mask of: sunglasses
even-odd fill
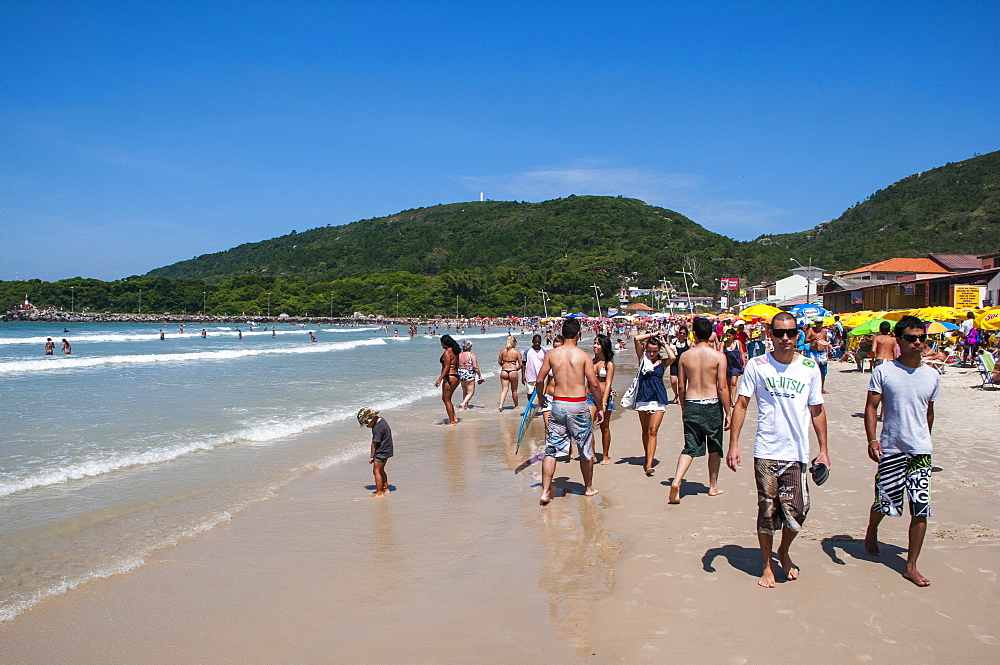
[[[789,338],[796,337],[798,333],[798,328],[772,328],[771,331],[773,336],[779,339],[783,337],[787,337]]]
[[[920,335],[908,334],[902,334],[901,338],[910,343],[914,343],[918,341],[922,343],[926,341],[927,337],[927,334]]]

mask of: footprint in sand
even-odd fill
[[[975,638],[984,643],[992,646],[996,646],[1000,645],[1000,640],[991,635],[985,634],[984,629],[978,626],[970,625],[969,628]]]

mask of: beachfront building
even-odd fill
[[[812,266],[800,266],[789,270],[792,274],[788,277],[775,281],[772,292],[769,288],[768,303],[779,307],[786,307],[804,303],[808,300],[813,301],[817,300],[822,289],[826,282],[823,269]]]
[[[1000,252],[976,256],[979,261],[978,269],[959,272],[950,271],[933,259],[893,259],[835,276],[831,280],[831,286],[823,292],[823,306],[831,311],[848,312],[867,310],[877,311],[942,306],[956,306],[954,286],[979,286],[983,306],[996,304],[1000,298]]]

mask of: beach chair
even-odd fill
[[[976,368],[979,373],[982,380],[982,388],[989,386],[995,389],[999,386],[991,380],[996,366],[996,362],[993,356],[986,352],[982,352],[976,358],[975,364]]]

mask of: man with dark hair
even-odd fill
[[[577,445],[586,496],[593,496],[600,492],[593,487],[593,469],[596,456],[593,450],[593,424],[599,424],[604,420],[605,410],[603,392],[589,355],[578,347],[580,325],[577,319],[568,319],[562,327],[563,345],[553,349],[546,354],[537,375],[536,387],[538,398],[543,406],[550,399],[552,406],[547,425],[546,445],[542,465],[542,489],[539,503],[546,506],[552,499],[551,486],[556,466],[556,458],[570,457],[572,442]],[[589,390],[598,408],[592,421],[586,395]],[[555,391],[551,398],[544,394],[545,381],[552,369],[551,385]]]
[[[707,319],[699,317],[692,322],[697,343],[682,355],[679,362],[678,400],[681,406],[685,445],[678,459],[676,471],[670,487],[668,501],[672,504],[679,504],[683,478],[695,457],[704,456],[708,451],[709,487],[709,496],[715,496],[724,492],[717,487],[718,476],[723,452],[723,431],[729,427],[731,403],[727,375],[727,360],[725,354],[715,350],[710,342],[713,327]]]
[[[542,348],[542,337],[538,334],[534,334],[532,338],[532,345],[522,353],[523,377],[526,393],[529,398],[535,389],[535,382],[539,376],[538,372],[542,364],[547,351]]]
[[[864,414],[864,421],[870,459],[879,465],[875,479],[875,502],[871,508],[865,542],[866,551],[873,556],[879,556],[878,527],[885,515],[897,517],[902,515],[904,492],[907,498],[911,517],[908,534],[908,553],[904,577],[919,587],[930,586],[930,580],[917,571],[916,564],[925,536],[930,509],[930,494],[932,442],[931,438],[934,416],[934,402],[939,397],[940,375],[931,366],[921,364],[921,356],[927,335],[924,322],[917,317],[905,316],[895,325],[895,336],[900,349],[899,357],[877,367],[872,372]],[[883,423],[881,435],[877,437],[877,410],[881,403],[883,411]]]
[[[896,339],[891,333],[891,323],[883,320],[880,324],[879,332],[874,338],[872,348],[873,367],[876,367],[895,358],[896,354]]]
[[[808,427],[810,419],[819,444],[819,453],[814,462],[830,467],[827,445],[827,431],[819,371],[815,362],[795,352],[797,330],[794,317],[785,311],[774,316],[771,325],[772,351],[747,363],[732,417],[727,464],[734,472],[742,464],[738,444],[750,397],[755,395],[758,409],[758,425],[754,450],[754,467],[758,496],[757,531],[764,572],[757,585],[770,588],[775,586],[772,552],[774,530],[780,529],[783,535],[776,554],[787,580],[796,580],[800,572],[789,557],[789,546],[803,525],[809,508],[809,495],[806,475],[809,457]]]

